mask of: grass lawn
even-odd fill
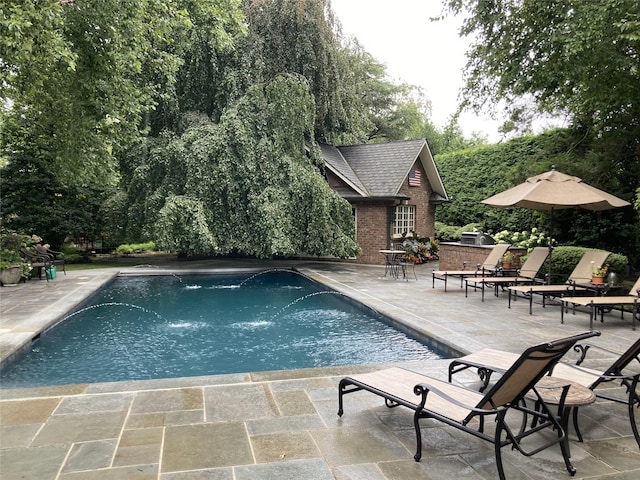
[[[108,261],[107,261],[93,261],[89,263],[66,264],[65,267],[67,271],[74,271],[94,269],[99,268],[120,267],[134,265],[139,262]]]
[[[117,260],[103,259],[92,259],[91,262],[83,263],[70,263],[65,265],[67,271],[75,271],[93,269],[99,268],[122,267],[134,266],[145,262],[140,258],[133,258],[129,259],[125,258],[121,258]]]
[[[153,262],[153,259],[164,258],[174,258],[176,257],[165,252],[144,252],[146,253],[137,254],[130,256],[126,256],[120,255],[116,256],[110,255],[99,255],[90,257],[90,262],[82,263],[67,263],[65,266],[68,271],[76,271],[100,268],[109,268],[128,267]]]

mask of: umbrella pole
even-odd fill
[[[552,235],[553,229],[553,207],[551,208],[550,221],[549,246],[548,269],[547,284],[550,285],[551,283],[552,264],[553,244],[553,239]]]

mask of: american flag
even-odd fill
[[[410,170],[408,178],[408,182],[409,186],[420,186],[421,184],[421,174],[419,170]]]

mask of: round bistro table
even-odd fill
[[[568,430],[569,418],[573,409],[574,426],[578,440],[582,443],[583,439],[578,426],[577,413],[579,407],[591,404],[595,402],[596,396],[594,392],[588,388],[582,385],[563,378],[544,376],[536,385],[536,390],[544,402],[549,406],[557,406],[559,420],[567,438],[567,451],[569,451],[568,434]],[[563,403],[562,397],[563,389],[567,384],[569,388]],[[538,397],[532,392],[526,396],[537,401]]]

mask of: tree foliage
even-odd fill
[[[69,183],[93,180],[105,181],[116,172],[114,151],[131,144],[144,130],[143,113],[155,107],[162,87],[173,85],[181,59],[175,43],[189,31],[191,23],[182,3],[195,4],[202,10],[215,8],[219,21],[211,24],[220,38],[224,23],[234,21],[233,0],[201,0],[197,2],[177,0],[144,0],[133,2],[114,0],[79,0],[62,2],[54,0],[7,0],[0,16],[2,35],[0,96],[3,100],[1,114],[4,156],[9,158],[25,150],[24,138],[28,138],[42,150],[48,151],[58,170],[58,175]]]
[[[501,144],[480,147],[436,156],[435,160],[452,202],[442,207],[437,213],[438,220],[449,225],[463,225],[481,221],[480,229],[496,233],[504,229],[515,231],[528,230],[534,227],[550,234],[550,212],[539,212],[521,208],[499,209],[482,204],[482,200],[525,181],[528,177],[550,170],[552,166],[565,173],[580,177],[587,183],[630,201],[636,192],[633,179],[638,177],[638,166],[623,176],[607,171],[609,164],[605,159],[610,152],[600,151],[600,138],[596,136],[586,137],[572,129],[557,129],[540,135],[517,138]],[[640,223],[637,210],[627,208],[601,212],[592,212],[579,209],[568,209],[554,212],[552,235],[558,244],[600,248],[626,254],[634,265],[638,265]]]
[[[466,77],[467,101],[472,107],[480,107],[485,101],[504,100],[509,106],[518,105],[517,99],[530,94],[540,110],[550,113],[568,112],[576,122],[595,126],[600,131],[622,129],[638,137],[640,104],[637,92],[640,81],[640,3],[634,0],[547,0],[448,0],[448,8],[455,13],[469,12],[461,31],[462,35],[473,35],[474,41],[467,55]]]
[[[146,161],[131,171],[128,207],[144,220],[137,227],[138,234],[156,238],[159,246],[187,254],[214,254],[239,253],[261,257],[302,253],[347,257],[357,253],[350,205],[332,192],[316,168],[317,156],[312,148],[310,156],[301,138],[312,138],[315,107],[305,79],[295,75],[280,75],[266,85],[253,85],[235,106],[227,110],[218,123],[214,124],[201,117],[180,136],[167,136],[149,149]]]
[[[100,205],[104,198],[103,192],[99,189],[88,186],[66,185],[57,180],[53,167],[54,163],[45,161],[47,153],[39,152],[24,152],[15,158],[0,171],[0,190],[2,194],[0,204],[2,215],[2,226],[10,229],[40,236],[55,249],[60,247],[67,236],[85,232],[99,231],[101,222],[98,213]]]
[[[384,68],[356,43],[342,39],[327,2],[300,0],[246,1],[247,35],[236,39],[233,49],[211,48],[201,36],[194,37],[176,77],[181,81],[150,116],[152,137],[122,156],[123,185],[127,188],[127,215],[112,217],[120,222],[126,217],[127,239],[158,238],[159,244],[191,254],[240,252],[263,257],[300,252],[348,256],[354,253],[353,220],[346,203],[333,194],[305,157],[304,144],[312,145],[314,138],[337,143],[406,138],[423,128],[427,120],[424,100],[412,87],[388,82]],[[178,205],[183,206],[187,218],[177,221]],[[213,236],[201,235],[204,224]],[[312,155],[314,164],[321,161]]]
[[[511,115],[511,124],[517,126],[527,121],[527,102],[531,102],[537,111],[554,115],[560,114],[569,117],[571,130],[560,134],[542,135],[537,143],[541,146],[553,137],[555,145],[542,148],[550,161],[537,161],[536,155],[527,157],[526,166],[521,157],[507,158],[497,149],[495,159],[533,173],[544,171],[554,163],[562,170],[580,177],[590,183],[632,201],[640,181],[640,97],[637,92],[640,81],[640,3],[634,0],[446,0],[446,10],[451,13],[467,15],[460,34],[474,37],[467,54],[465,100],[461,106],[479,110],[487,104],[502,104]],[[637,251],[638,217],[627,210],[593,215],[578,210],[561,213],[559,239],[584,245],[593,245],[607,239],[608,245],[629,251],[630,245]],[[510,223],[505,214],[483,212],[491,225],[499,218]],[[499,187],[502,177],[500,163],[493,163]],[[465,219],[475,208],[459,210]],[[521,142],[511,143],[506,152]],[[637,255],[629,255],[638,264]]]
[[[343,38],[327,0],[10,0],[1,2],[0,89],[3,176],[12,195],[3,204],[2,221],[28,224],[40,231],[58,228],[58,238],[81,231],[102,231],[106,222],[111,242],[157,239],[159,244],[186,254],[238,252],[266,256],[303,252],[349,256],[355,251],[353,220],[347,204],[329,190],[317,168],[320,161],[313,148],[314,139],[340,144],[427,137],[440,151],[455,143],[443,140],[429,120],[428,102],[415,87],[391,83],[382,65],[353,40]],[[31,214],[33,203],[28,192],[47,176],[52,176],[48,187],[35,196],[41,205],[56,206],[48,218],[57,219],[53,226]],[[59,218],[60,210],[70,198],[78,205],[75,221]],[[37,179],[27,189],[16,176],[31,172]]]

